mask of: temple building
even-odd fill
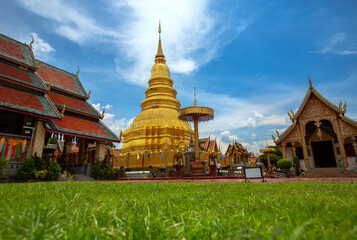
[[[145,91],[146,99],[141,102],[142,111],[136,117],[128,129],[124,131],[122,135],[123,139],[122,155],[131,153],[136,155],[145,151],[149,153],[159,153],[164,151],[164,149],[177,149],[188,145],[190,138],[193,132],[189,123],[182,121],[178,119],[178,111],[181,105],[176,98],[177,92],[173,86],[173,81],[170,77],[170,72],[168,66],[164,63],[166,62],[161,43],[161,28],[159,24],[159,40],[157,53],[155,57],[155,63],[151,70],[151,77],[148,82],[149,86]]]
[[[218,153],[220,150],[218,146],[217,141],[216,139],[212,140],[211,141],[210,136],[206,138],[203,138],[199,139],[199,143],[200,149],[201,151],[210,152],[214,152]]]
[[[238,164],[242,164],[247,165],[248,163],[248,158],[249,154],[247,150],[239,143],[235,141],[234,143],[228,145],[226,152],[226,165]]]
[[[73,165],[83,164],[87,162],[92,162],[96,159],[103,159],[105,155],[105,142],[120,142],[119,138],[107,127],[101,121],[103,114],[98,113],[88,101],[90,95],[86,92],[79,79],[78,74],[73,74],[35,59],[32,49],[32,44],[25,44],[0,34],[0,144],[0,156],[4,156],[12,162],[20,162],[30,158],[35,155],[42,157],[44,150],[48,144],[48,139],[55,137],[63,144],[58,144],[62,153],[63,164],[68,164],[69,155],[74,144],[80,149]],[[96,144],[96,151],[87,152],[89,143]]]
[[[292,111],[288,112],[292,124],[280,135],[277,130],[278,139],[273,138],[276,144],[281,150],[284,158],[293,159],[296,155],[300,160],[301,166],[306,169],[313,168],[336,167],[351,167],[356,165],[357,141],[356,143],[357,133],[357,122],[345,116],[347,109],[347,105],[340,102],[339,106],[334,105],[321,95],[312,85],[309,77],[309,88],[300,106],[296,112]]]

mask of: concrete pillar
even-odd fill
[[[42,157],[43,153],[43,150],[45,142],[45,137],[46,131],[44,125],[44,120],[40,119],[38,119],[35,124],[35,132],[34,136],[32,152],[32,156],[35,156],[36,153],[37,157]]]

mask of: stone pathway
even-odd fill
[[[125,183],[129,183],[127,182],[136,183],[145,182],[156,183],[161,182],[159,183],[178,182],[245,182],[245,179],[239,178],[213,178],[209,179],[189,178],[186,179],[182,178],[177,179],[173,178],[169,178],[171,179],[137,179],[127,180],[121,179],[123,180],[114,181],[112,182]],[[264,178],[265,182],[267,183],[290,182],[344,182],[357,183],[357,178],[340,178],[342,177],[336,178],[302,178],[299,177],[295,178]],[[247,180],[247,182],[262,182],[262,180],[260,179],[249,179],[251,180]]]
[[[71,177],[67,174],[66,176],[62,175],[61,174],[60,178],[57,180],[61,182],[76,181],[86,181],[84,182],[91,181],[96,181],[95,179],[88,175],[82,174],[76,174],[72,175],[72,180]]]

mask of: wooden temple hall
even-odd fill
[[[309,88],[300,106],[296,112],[290,110],[289,115],[292,124],[280,135],[277,130],[278,139],[273,138],[276,144],[281,150],[284,158],[292,159],[298,156],[303,169],[333,167],[343,167],[352,170],[356,170],[357,138],[357,122],[345,116],[347,109],[347,104],[340,102],[339,106],[334,105],[320,94],[312,85],[309,77]]]
[[[12,163],[18,163],[30,158],[35,155],[42,157],[44,153],[51,153],[63,167],[82,165],[86,163],[92,163],[97,159],[104,160],[105,150],[105,142],[120,142],[119,138],[107,127],[101,121],[103,115],[96,111],[88,101],[91,94],[86,92],[78,77],[78,72],[73,74],[35,59],[32,49],[32,44],[25,44],[0,34],[0,157],[4,156]],[[70,154],[74,145],[78,150],[78,154]],[[96,146],[94,151],[88,151],[88,144]]]

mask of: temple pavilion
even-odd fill
[[[105,142],[120,142],[119,138],[107,127],[101,121],[103,115],[97,112],[88,101],[90,96],[83,87],[77,73],[73,74],[35,59],[32,49],[32,44],[25,44],[0,34],[0,156],[4,156],[14,162],[20,162],[34,155],[41,157],[49,139],[55,137],[62,145],[62,164],[69,164],[68,154],[74,144],[79,148],[79,153],[74,161],[76,165],[92,162],[96,159],[104,159],[105,151]],[[96,151],[89,155],[87,150],[90,143],[96,144]]]
[[[177,92],[173,86],[173,81],[170,77],[170,71],[166,63],[165,55],[163,53],[161,41],[161,28],[159,25],[159,40],[157,52],[155,59],[155,63],[151,70],[151,77],[148,82],[149,86],[145,91],[146,98],[141,103],[142,111],[136,117],[128,129],[124,131],[122,135],[123,139],[123,144],[121,157],[124,158],[125,164],[118,163],[118,168],[120,164],[126,167],[142,167],[150,165],[157,166],[163,166],[168,159],[165,160],[166,153],[183,148],[188,145],[190,138],[193,132],[189,123],[182,121],[178,119],[178,111],[181,106],[180,102],[176,99]]]
[[[312,85],[309,77],[309,88],[300,106],[296,112],[292,111],[288,112],[292,124],[280,135],[277,131],[278,137],[277,141],[273,135],[273,139],[276,144],[281,150],[284,158],[293,159],[296,155],[300,160],[301,166],[306,169],[313,168],[336,167],[351,167],[356,165],[357,141],[356,143],[357,133],[357,122],[345,116],[347,109],[347,104],[340,102],[339,106],[334,105],[320,94]]]
[[[243,145],[236,141],[232,142],[234,143],[228,145],[226,152],[226,165],[239,164],[247,165],[248,163],[248,158],[249,154],[247,150],[247,149],[244,148]]]

